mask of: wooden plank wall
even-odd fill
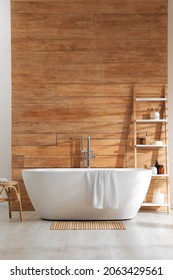
[[[132,109],[132,86],[136,84],[149,86],[167,84],[167,0],[47,0],[11,0],[12,30],[12,129],[13,157],[12,161],[13,179],[19,180],[22,188],[22,198],[24,211],[33,208],[28,198],[22,181],[21,172],[22,168],[45,167],[79,167],[81,158],[80,149],[80,135],[91,135],[91,147],[96,156],[96,160],[91,162],[91,167],[130,167],[134,166],[133,152],[131,145],[133,126],[131,122],[133,116]]]

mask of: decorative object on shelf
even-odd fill
[[[152,143],[155,145],[163,145],[163,141],[159,140],[156,140]]]
[[[163,165],[159,165],[159,174],[164,174],[164,166]]]
[[[151,119],[151,116],[152,110],[153,109],[149,108],[148,107],[146,115],[146,119]]]
[[[147,145],[151,144],[150,137],[149,139],[148,133],[147,131],[145,137],[137,137],[137,144],[146,145]]]
[[[155,165],[155,166],[157,170],[157,174],[164,174],[164,165],[158,163],[157,159]]]
[[[159,164],[157,160],[156,161],[155,166],[157,170],[157,174],[159,174]]]
[[[7,183],[8,181],[8,179],[6,178],[0,178],[0,183]]]
[[[153,202],[154,204],[163,205],[164,203],[164,193],[160,193],[160,190],[157,191],[159,192],[154,193],[153,196]]]
[[[140,144],[142,145],[146,145],[146,138],[144,137],[142,138],[140,138]]]
[[[141,137],[138,135],[137,134],[136,140],[136,144],[141,144]]]
[[[160,111],[161,107],[160,105],[157,109],[156,107],[153,113],[153,119],[158,120],[160,119]]]
[[[151,167],[152,171],[152,175],[157,175],[157,169],[153,163],[153,166]]]

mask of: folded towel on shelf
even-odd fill
[[[93,207],[96,208],[102,209],[103,208],[112,208],[117,209],[118,207],[117,183],[116,172],[113,170],[95,170],[91,171],[91,170],[87,172],[87,186],[89,189],[90,196],[92,203]]]
[[[8,179],[6,178],[0,178],[0,183],[4,183],[8,182]]]

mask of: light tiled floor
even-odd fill
[[[139,212],[134,219],[123,221],[127,230],[118,230],[112,231],[102,230],[98,231],[94,230],[78,231],[77,230],[65,231],[50,230],[51,221],[40,220],[35,212],[24,212],[24,223],[19,222],[19,217],[18,212],[13,212],[13,219],[9,222],[8,215],[8,208],[5,204],[0,207],[0,260],[10,260],[8,259],[17,260],[27,259],[40,260],[44,259],[53,260],[77,260],[132,260],[136,259],[141,260],[158,259],[173,260],[173,214],[149,212]]]

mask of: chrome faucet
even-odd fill
[[[94,160],[96,157],[95,153],[94,155],[93,152],[92,150],[91,152],[90,145],[90,137],[88,134],[87,139],[87,150],[84,150],[84,138],[85,137],[81,136],[81,145],[82,161],[82,167],[84,167],[84,162],[86,161],[87,168],[90,168],[90,161],[93,156]]]

